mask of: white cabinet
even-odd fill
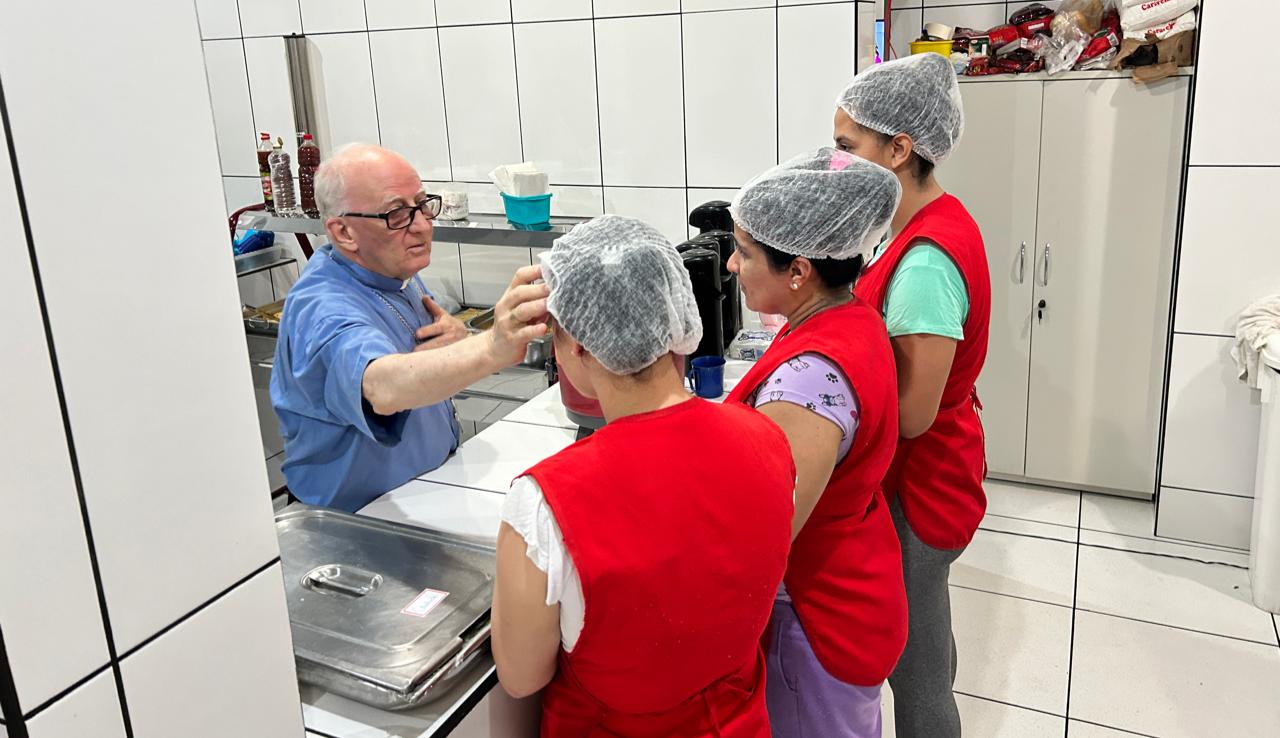
[[[987,460],[990,471],[1005,475],[1023,476],[1025,459],[1028,374],[1030,359],[1032,277],[1035,246],[1037,192],[1039,173],[1042,84],[1017,82],[966,83],[962,87],[966,118],[965,133],[957,150],[937,172],[943,187],[960,199],[980,226],[988,256],[992,289],[991,321],[988,353],[983,373],[978,382],[987,441]]]
[[[967,204],[982,229],[990,260],[993,288],[992,330],[987,364],[978,387],[984,402],[990,471],[998,475],[1023,477],[1071,487],[1149,496],[1154,492],[1178,196],[1181,176],[1188,78],[1176,78],[1145,88],[1127,78],[1079,78],[971,83],[962,86],[967,116],[967,139],[939,175],[945,186]]]

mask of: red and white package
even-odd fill
[[[1196,11],[1190,11],[1175,19],[1159,25],[1124,34],[1126,38],[1144,39],[1152,35],[1161,40],[1186,31],[1193,30],[1197,27]]]
[[[1127,34],[1160,25],[1177,18],[1196,8],[1199,0],[1145,0],[1135,4],[1120,7],[1121,27]]]

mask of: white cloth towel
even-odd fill
[[[1231,350],[1231,354],[1238,367],[1238,378],[1254,389],[1259,388],[1260,363],[1262,350],[1272,338],[1280,334],[1280,294],[1275,294],[1258,300],[1245,309],[1238,318],[1234,345]]]

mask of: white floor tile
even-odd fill
[[[1276,645],[1275,629],[1270,615],[1251,605],[1248,571],[1228,566],[1198,563],[1145,554],[1104,550],[1085,546],[1080,549],[1078,586],[1078,608]]]
[[[1067,734],[1068,738],[1131,738],[1138,734],[1074,720],[1069,720]]]
[[[518,423],[500,422],[494,424],[470,440],[443,466],[420,477],[424,480],[505,493],[513,480],[538,462],[558,452],[574,442],[574,431],[560,428],[538,428]]]
[[[1164,540],[1123,535],[1087,530],[1080,530],[1080,544],[1101,548],[1154,553],[1185,558],[1196,561],[1216,563],[1224,563],[1247,567],[1249,558],[1246,552],[1198,546]]]
[[[1278,648],[1080,611],[1076,620],[1070,716],[1109,726],[1170,738],[1213,736],[1274,736],[1280,717],[1280,652]]]
[[[1075,526],[1057,525],[989,514],[983,518],[980,524],[980,529],[1034,537],[1047,538],[1071,543],[1075,543],[1077,539],[1077,530]]]
[[[950,582],[955,585],[1070,607],[1073,600],[1075,572],[1075,544],[986,530],[979,530],[967,549],[952,567]]]
[[[1155,521],[1155,502],[1091,493],[1083,493],[1080,528],[1085,529],[1154,539]]]
[[[1064,734],[1065,718],[978,698],[957,694],[956,699],[960,711],[963,734],[985,738],[1059,738]]]
[[[1080,499],[1079,492],[1006,482],[990,479],[983,482],[988,501],[987,513],[991,514],[1059,525],[1076,526],[1078,522]]]
[[[1071,609],[1020,599],[952,587],[950,595],[959,663],[955,688],[960,692],[1062,715],[1066,709],[1069,655],[1071,639]]]

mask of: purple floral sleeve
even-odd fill
[[[802,406],[832,422],[840,428],[842,435],[837,457],[837,463],[845,457],[852,445],[858,424],[859,408],[857,398],[846,378],[837,366],[819,354],[805,353],[779,366],[756,391],[752,404],[755,408],[771,402],[787,402]]]

